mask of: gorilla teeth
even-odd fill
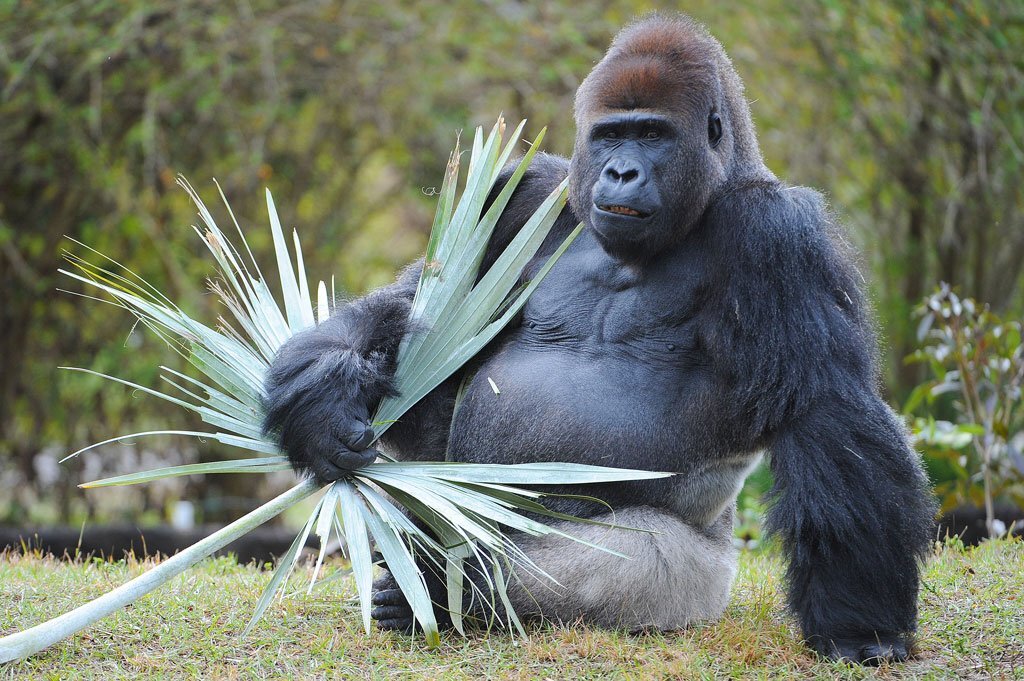
[[[617,205],[610,206],[606,206],[602,207],[605,211],[628,216],[638,217],[642,214],[640,212],[625,206]]]

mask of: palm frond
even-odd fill
[[[523,630],[506,594],[507,580],[519,570],[540,572],[509,537],[509,532],[568,535],[527,515],[569,518],[544,509],[542,492],[517,487],[649,479],[667,474],[570,464],[537,463],[514,466],[450,463],[410,463],[378,461],[326,487],[290,550],[285,554],[259,601],[247,632],[282,591],[309,535],[314,532],[324,548],[334,536],[346,545],[356,584],[364,627],[369,629],[372,574],[371,541],[380,550],[431,646],[439,642],[437,621],[420,567],[425,561],[445,572],[451,595],[448,606],[457,629],[463,632],[462,593],[468,562],[477,562],[486,576],[484,586],[468,581],[480,602],[503,603],[509,625]],[[209,432],[164,430],[118,436],[71,454],[116,441],[171,434],[210,438],[259,456],[142,471],[82,484],[88,488],[134,484],[182,475],[281,471],[289,466],[275,443],[262,434],[262,382],[275,353],[287,339],[328,316],[327,286],[320,281],[315,302],[308,285],[298,235],[293,232],[292,255],[269,190],[266,196],[284,311],[279,307],[231,210],[242,248],[238,250],[220,228],[191,185],[181,177],[179,183],[196,203],[204,229],[196,228],[216,263],[220,279],[210,285],[229,313],[215,329],[192,318],[159,291],[123,265],[98,253],[103,266],[69,253],[66,258],[76,271],[61,272],[108,295],[106,302],[128,310],[195,368],[201,379],[162,366],[165,389],[144,386],[111,375],[80,369],[194,412],[213,429]],[[525,121],[504,144],[504,121],[500,120],[486,137],[476,129],[465,186],[457,199],[460,149],[451,154],[411,314],[426,331],[408,336],[400,346],[396,379],[400,394],[382,402],[374,418],[377,438],[410,407],[462,367],[508,323],[579,232],[579,225],[529,283],[520,282],[521,272],[543,242],[566,201],[566,183],[551,194],[478,283],[477,272],[498,219],[544,138],[539,134],[488,211],[482,215],[488,193],[517,146]],[[42,649],[137,598],[290,505],[318,491],[307,481],[122,587],[49,623],[0,639],[0,662],[16,659]],[[318,575],[325,555],[320,549],[310,586]]]

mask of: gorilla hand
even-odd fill
[[[384,572],[373,584],[372,604],[376,607],[371,611],[371,617],[377,622],[377,626],[383,630],[393,630],[408,634],[414,633],[415,627],[415,619],[411,608],[405,596],[390,572]]]
[[[292,465],[297,471],[310,474],[322,484],[340,479],[348,472],[372,463],[378,455],[377,450],[369,447],[374,438],[374,431],[368,424],[369,417],[367,409],[358,402],[337,399],[307,409],[293,408],[291,428],[281,430],[281,444],[288,455]]]
[[[339,479],[348,471],[371,463],[377,456],[376,450],[368,449],[375,436],[369,423],[370,415],[382,398],[396,394],[394,383],[398,346],[410,328],[409,313],[422,265],[419,261],[404,271],[397,282],[335,309],[330,317],[315,327],[299,333],[284,344],[273,361],[265,381],[265,409],[264,432],[274,434],[297,472],[311,475],[323,483]]]
[[[265,382],[265,432],[272,432],[297,472],[311,475],[321,482],[337,480],[348,471],[371,463],[377,456],[376,450],[368,449],[375,436],[369,423],[371,410],[383,396],[392,393],[393,363],[378,349],[362,353],[353,344],[353,318],[344,310],[318,326],[298,334],[283,345],[271,366]]]
[[[266,431],[274,433],[296,471],[311,475],[321,482],[337,480],[348,471],[371,463],[376,457],[376,451],[368,448],[375,436],[369,422],[368,399],[375,390],[364,382],[365,362],[320,326],[296,335],[282,347],[270,369],[265,383]]]

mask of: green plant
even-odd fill
[[[989,535],[997,535],[993,522],[993,500],[1002,496],[1010,497],[1018,503],[1024,502],[1024,402],[1021,391],[1024,380],[1024,350],[1021,321],[1003,321],[985,305],[957,295],[945,282],[915,312],[919,318],[918,337],[923,346],[909,357],[908,361],[926,363],[932,376],[913,390],[904,409],[909,414],[926,405],[929,414],[913,421],[913,434],[942,480],[936,485],[946,507],[967,501],[984,504]],[[952,412],[952,420],[936,419],[934,413]]]
[[[485,604],[501,599],[510,625],[523,630],[504,592],[511,569],[539,571],[505,534],[506,530],[535,535],[568,535],[521,513],[567,519],[543,507],[541,492],[513,485],[578,484],[663,477],[664,473],[551,463],[500,465],[379,461],[325,487],[313,510],[272,577],[245,631],[249,631],[284,586],[310,533],[318,535],[321,549],[312,578],[315,583],[331,536],[344,539],[358,591],[364,628],[369,629],[372,570],[371,538],[381,552],[431,646],[440,642],[433,607],[417,562],[431,561],[448,576],[452,622],[462,632],[462,594],[467,560],[480,565],[491,581],[483,587],[470,583]],[[217,432],[155,431],[118,436],[92,446],[167,433],[205,437],[258,454],[256,458],[236,459],[144,471],[88,483],[84,487],[123,485],[198,473],[258,473],[288,469],[287,460],[261,431],[263,377],[278,348],[292,335],[326,317],[329,307],[326,285],[321,281],[314,306],[296,234],[294,264],[270,192],[267,201],[284,306],[281,311],[238,226],[244,251],[235,248],[187,181],[179,180],[198,207],[206,232],[196,228],[215,260],[221,279],[210,284],[230,314],[215,329],[193,319],[153,286],[112,259],[100,267],[74,255],[68,258],[80,273],[64,273],[103,291],[112,304],[127,309],[198,370],[201,380],[165,367],[163,379],[173,388],[169,393],[108,375],[98,375],[195,412]],[[456,201],[460,152],[451,155],[412,313],[422,331],[401,344],[396,379],[401,395],[383,402],[375,418],[377,437],[417,401],[454,373],[504,327],[579,232],[579,225],[528,284],[520,285],[520,272],[540,246],[566,201],[566,182],[550,195],[478,283],[475,277],[496,222],[544,137],[541,132],[487,212],[482,211],[488,193],[518,144],[525,120],[503,147],[504,122],[500,119],[486,138],[478,127],[474,137],[465,187]],[[119,588],[52,621],[0,640],[0,662],[19,658],[46,647],[140,597],[239,536],[320,490],[308,479],[239,520]]]

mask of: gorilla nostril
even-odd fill
[[[607,166],[604,171],[604,176],[609,180],[615,183],[622,184],[627,184],[636,180],[640,175],[638,170],[634,168],[628,168],[624,169]]]

